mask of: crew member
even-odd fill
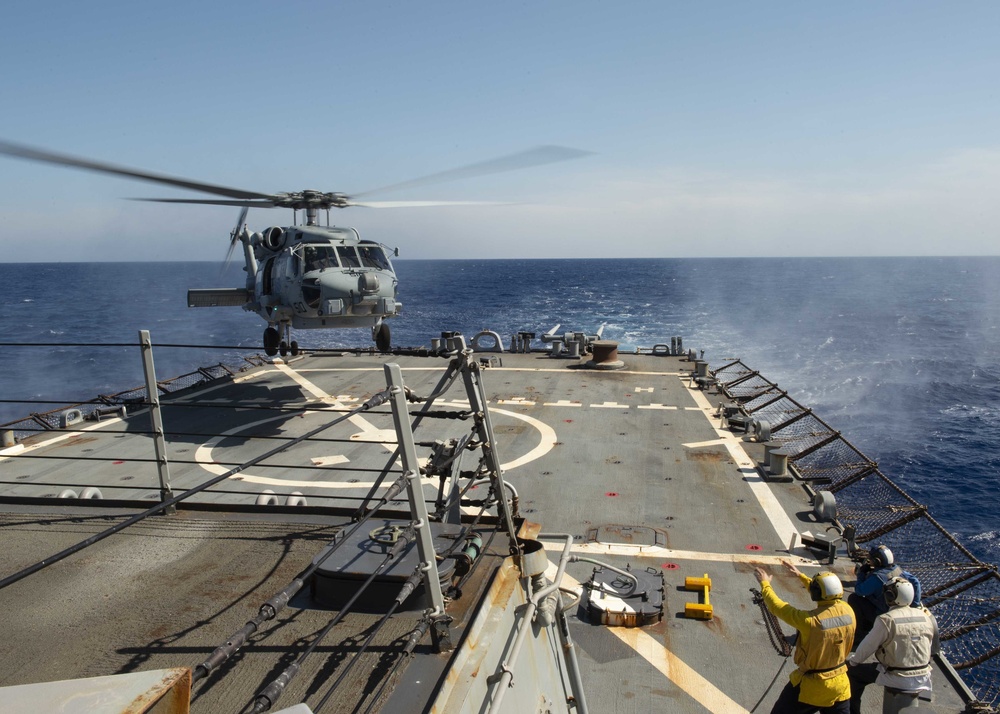
[[[855,627],[855,620],[852,610],[843,600],[843,585],[834,573],[822,572],[811,578],[786,561],[785,566],[802,581],[816,605],[813,610],[800,610],[781,600],[771,587],[769,575],[759,566],[755,571],[767,609],[777,617],[795,628],[799,632],[793,659],[798,668],[790,674],[789,682],[782,691],[772,710],[772,714],[808,714],[819,711],[823,714],[849,714],[850,684],[845,663],[852,646]]]
[[[861,714],[861,696],[868,684],[875,683],[885,686],[882,714],[894,714],[904,709],[917,708],[919,692],[931,690],[931,654],[939,651],[938,627],[935,618],[926,608],[912,606],[914,586],[902,576],[889,580],[883,591],[888,611],[878,617],[871,631],[861,642],[848,659],[852,695],[850,708],[851,714]],[[863,663],[873,655],[879,663]]]
[[[914,587],[913,605],[917,607],[921,606],[921,589],[919,581],[915,576],[896,565],[893,553],[887,546],[879,544],[869,551],[867,560],[856,569],[857,579],[853,593],[849,595],[848,601],[855,613],[857,623],[856,642],[860,642],[871,630],[876,618],[889,610],[882,595],[885,586],[891,579],[901,576],[908,580]]]

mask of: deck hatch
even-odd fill
[[[653,528],[647,526],[614,524],[605,524],[589,530],[587,534],[587,540],[604,544],[630,545],[637,546],[654,546],[658,545],[665,546],[666,542],[665,536]]]

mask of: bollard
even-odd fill
[[[763,444],[764,448],[764,455],[762,465],[766,471],[770,466],[771,460],[771,453],[775,450],[782,448],[782,443],[778,441],[768,441]]]
[[[784,449],[775,449],[770,452],[770,461],[769,474],[776,476],[786,476],[788,472],[787,467],[788,463],[789,452]]]

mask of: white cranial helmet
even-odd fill
[[[915,592],[912,584],[906,578],[897,576],[888,581],[883,588],[883,595],[888,606],[892,607],[909,606],[913,601]]]

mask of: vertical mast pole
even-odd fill
[[[433,610],[432,617],[445,616],[445,607],[438,574],[435,551],[420,476],[420,468],[414,440],[409,418],[401,370],[398,364],[388,363],[384,367],[396,433],[404,471],[408,474],[407,490],[411,512],[417,523],[417,545],[426,588]]]
[[[169,480],[169,467],[167,459],[163,426],[150,337],[149,331],[140,329],[139,334],[152,428],[155,453],[160,484],[160,500],[163,502],[173,497]],[[174,513],[177,509],[173,506],[169,506],[163,513]]]
[[[499,514],[503,521],[509,537],[511,553],[518,553],[517,536],[501,466],[495,446],[495,437],[482,378],[482,368],[476,363],[472,351],[463,351],[463,375],[471,411],[475,414],[476,429],[482,445],[483,454],[497,500]]]

